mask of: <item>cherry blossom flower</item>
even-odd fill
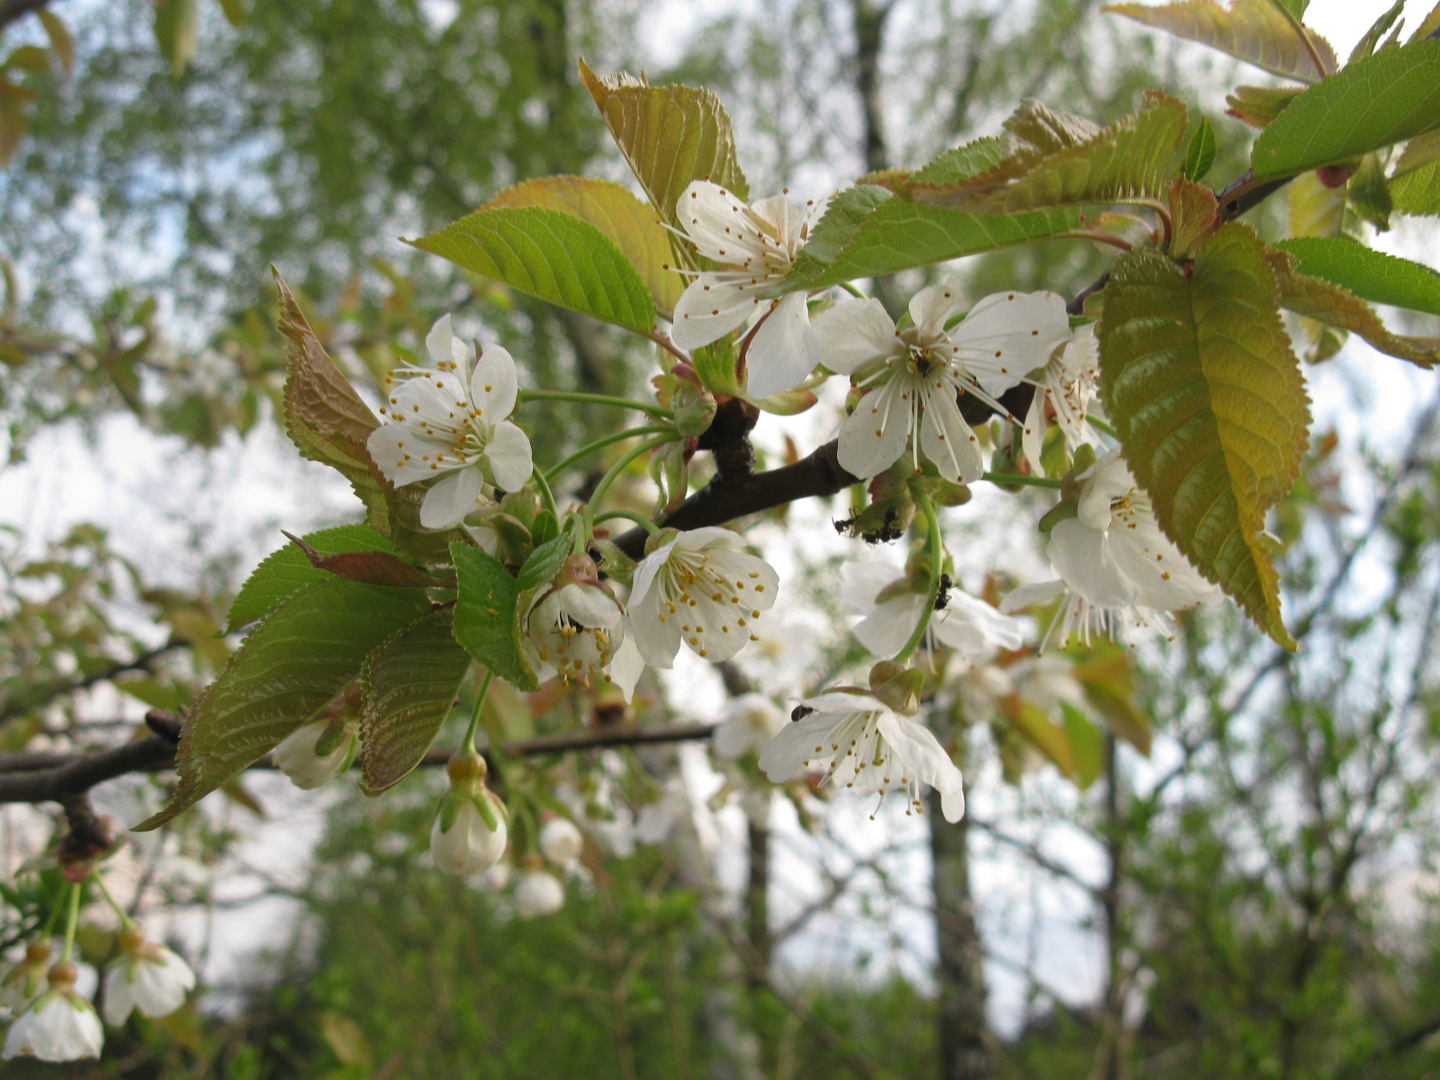
[[[134,1008],[149,1017],[164,1017],[179,1009],[196,983],[195,974],[179,956],[169,949],[147,941],[138,929],[130,928],[119,934],[123,955],[107,974],[104,983],[104,1019],[113,1026],[123,1025]]]
[[[1077,517],[1061,521],[1052,528],[1046,551],[1060,579],[1024,586],[1009,594],[1000,606],[1007,613],[1063,595],[1065,600],[1041,647],[1043,651],[1057,636],[1062,645],[1076,632],[1087,646],[1096,633],[1111,633],[1120,625],[1148,626],[1153,619],[1167,620],[1169,612],[1193,607],[1213,596],[1215,590],[1160,530],[1148,495],[1138,487],[1118,448],[1106,454],[1082,474]]]
[[[701,255],[720,269],[697,272],[675,307],[671,337],[686,351],[714,342],[743,324],[757,307],[767,302],[759,293],[785,279],[807,237],[811,217],[784,195],[759,200],[748,207],[724,188],[703,179],[688,184],[675,207],[682,231]],[[805,292],[794,292],[773,303],[751,338],[746,353],[748,393],[757,398],[794,388],[807,378],[821,358],[810,324]]]
[[[323,717],[303,725],[281,742],[272,752],[271,756],[276,766],[298,787],[305,790],[318,788],[348,769],[352,763],[359,743],[358,725],[351,723],[344,724],[341,730],[331,733],[332,720]],[[330,746],[322,748],[322,738]]]
[[[442,800],[432,826],[430,848],[432,859],[442,872],[457,876],[484,872],[500,860],[508,843],[507,815],[504,803],[485,786],[486,765],[483,758],[472,752],[454,754],[446,768],[452,786]]]
[[[1076,330],[1074,338],[1052,357],[1035,383],[1036,390],[1022,428],[1022,444],[1025,456],[1038,473],[1046,430],[1047,403],[1071,451],[1089,440],[1086,421],[1099,379],[1099,351],[1092,325]]]
[[[613,683],[629,702],[644,665],[641,653],[626,632],[626,610],[598,577],[598,569],[589,555],[577,554],[569,557],[549,589],[538,597],[526,619],[526,642],[532,665],[541,681],[555,676],[587,686],[598,680]]]
[[[517,885],[515,891],[516,913],[523,918],[531,918],[553,913],[563,906],[565,897],[564,886],[555,876],[545,870],[534,870],[523,875]]]
[[[959,821],[964,811],[962,775],[932,732],[918,721],[895,711],[873,693],[857,690],[840,690],[802,701],[792,720],[761,754],[759,764],[773,783],[785,782],[803,770],[824,770],[823,781],[863,795],[907,792],[912,808],[921,809],[920,783],[931,785],[941,793],[943,815],[950,822]]]
[[[978,440],[959,410],[958,396],[969,393],[999,409],[998,398],[1035,368],[1043,366],[1070,332],[1063,299],[1053,293],[998,293],[979,300],[955,330],[946,332],[945,323],[960,310],[960,288],[950,279],[918,291],[908,307],[914,324],[900,331],[876,299],[841,302],[817,317],[814,328],[822,348],[822,362],[838,373],[851,375],[865,394],[841,429],[837,457],[842,467],[863,480],[889,469],[902,455],[913,433],[912,459],[918,472],[921,456],[935,465],[941,476],[956,484],[974,482],[985,472]]]
[[[857,561],[844,564],[841,570],[841,602],[848,614],[864,616],[851,630],[859,641],[873,655],[883,658],[897,655],[909,641],[931,597],[916,590],[906,571],[882,561]],[[944,592],[942,607],[932,613],[929,624],[932,651],[936,643],[971,659],[987,656],[999,648],[1017,649],[1023,642],[1023,629],[1019,621],[953,586]]]
[[[643,559],[634,572],[630,601],[631,623],[643,661],[657,668],[671,668],[682,641],[701,657],[718,663],[730,659],[748,642],[755,639],[755,626],[776,601],[779,575],[760,558],[740,550],[744,542],[737,532],[717,527],[706,527],[676,534]]]
[[[60,1062],[99,1057],[103,1044],[103,1028],[93,1006],[74,990],[77,970],[74,964],[60,962],[50,969],[48,990],[37,998],[11,1025],[6,1037],[2,1057],[7,1060],[22,1055],[32,1056],[45,1061]]]
[[[576,861],[583,850],[584,843],[582,835],[574,823],[563,817],[556,817],[547,822],[540,830],[539,841],[539,849],[546,859],[558,866],[565,867]]]
[[[507,419],[515,408],[518,390],[514,361],[506,350],[496,345],[471,360],[468,350],[451,332],[450,316],[444,316],[425,339],[435,368],[400,368],[388,378],[387,405],[381,410],[390,420],[369,434],[368,452],[386,478],[399,487],[441,477],[426,493],[420,511],[421,524],[428,529],[454,528],[472,510],[487,486],[514,491],[530,480],[533,466],[530,442],[522,430]]]
[[[22,1012],[42,991],[53,950],[49,941],[35,941],[27,944],[24,958],[12,965],[0,980],[0,1019],[8,1020],[11,1016]]]
[[[716,728],[712,737],[715,753],[725,759],[737,759],[748,753],[759,755],[784,727],[786,722],[785,716],[769,697],[758,693],[747,693],[734,698],[726,707],[725,718]]]

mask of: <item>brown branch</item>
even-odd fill
[[[28,14],[39,10],[47,6],[52,0],[5,0],[0,5],[0,30]]]
[[[64,802],[67,797],[83,793],[103,782],[131,773],[162,771],[175,765],[176,741],[157,733],[98,753],[66,755],[62,763],[56,764],[54,754],[32,755],[44,764],[26,769],[25,755],[9,755],[11,765],[16,766],[9,775],[0,775],[0,803]],[[515,740],[502,744],[502,753],[512,756],[532,756],[631,745],[698,740],[710,738],[714,725],[699,723],[650,727],[611,727]],[[447,749],[431,749],[422,761],[422,766],[438,766],[447,763],[453,751]],[[249,767],[262,770],[276,768],[268,757]]]

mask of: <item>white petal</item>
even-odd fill
[[[510,416],[514,412],[517,395],[517,378],[514,360],[506,349],[497,345],[485,349],[477,361],[470,381],[471,403],[477,409],[482,410],[481,416],[486,422],[496,423]]]
[[[999,611],[1007,614],[1023,610],[1033,605],[1047,602],[1065,592],[1065,583],[1060,580],[1049,581],[1029,584],[1016,588],[1001,600]]]
[[[955,483],[970,483],[980,479],[984,472],[984,463],[977,439],[961,415],[953,386],[946,380],[937,380],[940,386],[928,385],[924,399],[925,408],[921,422],[920,445],[925,457],[933,463],[944,478]]]
[[[844,610],[850,614],[867,615],[875,608],[877,594],[904,576],[902,570],[890,563],[876,560],[848,561],[842,565],[840,599]]]
[[[676,345],[683,349],[692,350],[718,340],[745,322],[755,308],[762,302],[752,286],[724,279],[716,273],[707,272],[697,276],[682,294],[674,309],[671,334]]]
[[[490,476],[495,486],[506,492],[519,490],[532,478],[533,469],[532,445],[522,429],[509,421],[503,421],[492,427],[484,452],[484,459]]]
[[[903,345],[895,334],[895,325],[877,299],[840,302],[820,313],[812,323],[819,351],[817,360],[833,371],[847,375],[901,353]]]
[[[645,661],[631,636],[627,634],[612,658],[606,672],[610,680],[621,692],[624,699],[628,704],[632,700],[634,688],[645,667]]]
[[[474,507],[483,489],[484,479],[478,467],[462,467],[452,471],[428,490],[421,505],[420,518],[421,525],[428,529],[447,529],[459,524]]]
[[[957,359],[989,395],[997,397],[1020,382],[1031,370],[1045,365],[1054,349],[1070,336],[1069,324],[1063,299],[1053,292],[994,294],[979,301],[952,334],[958,351]]]
[[[1209,598],[1215,589],[1188,561],[1175,545],[1165,537],[1151,516],[1147,515],[1133,529],[1116,527],[1110,533],[1109,553],[1118,569],[1137,586],[1139,604],[1160,610],[1179,610],[1193,606]]]
[[[926,596],[911,592],[893,598],[879,605],[869,616],[853,627],[852,631],[859,642],[874,656],[884,658],[896,655],[905,645],[914,632],[926,603]]]
[[[701,255],[713,262],[730,265],[739,264],[743,259],[737,256],[737,245],[741,243],[741,233],[754,228],[746,219],[746,205],[724,188],[707,180],[695,180],[690,183],[682,193],[675,207],[676,218]]]
[[[1113,609],[1127,607],[1140,600],[1140,589],[1114,560],[1108,533],[1090,528],[1077,518],[1059,522],[1052,530],[1047,547],[1047,556],[1070,590],[1094,606]]]
[[[787,246],[799,240],[808,215],[784,194],[761,199],[751,204],[750,212],[772,225],[774,238]]]
[[[1035,475],[1044,476],[1041,464],[1041,457],[1047,426],[1045,422],[1047,390],[1045,386],[1036,386],[1023,423],[1022,432],[1022,446],[1025,457]]]
[[[788,294],[766,315],[750,342],[746,356],[748,393],[756,399],[795,388],[812,373],[820,357],[820,350],[809,321],[806,295],[802,292]]]
[[[963,776],[932,732],[917,721],[888,712],[881,716],[878,725],[881,734],[910,774],[940,792],[942,799],[942,811],[947,821],[956,823],[964,814]]]
[[[958,590],[952,590],[949,594],[946,607],[934,613],[930,624],[938,640],[943,644],[968,656],[979,656],[995,648],[1016,649],[1022,644],[1024,635],[1021,622],[999,611],[984,601]]]
[[[426,338],[426,345],[432,359],[438,364],[449,363],[453,357],[453,346],[454,342],[451,316],[447,314],[439,319],[434,325]]]
[[[551,874],[545,871],[532,871],[522,877],[515,890],[516,913],[522,918],[530,918],[550,914],[560,909],[564,905],[565,894],[563,884]]]
[[[793,778],[804,769],[806,762],[817,756],[816,746],[827,747],[826,740],[835,718],[819,711],[799,721],[792,721],[768,744],[759,759],[759,766],[773,783],[783,783]]]
[[[858,478],[867,479],[887,470],[903,454],[909,436],[912,412],[909,401],[902,399],[902,384],[915,385],[915,381],[898,375],[882,387],[863,396],[841,430],[837,455],[840,466]]]
[[[954,279],[946,278],[940,282],[922,289],[913,296],[908,307],[919,338],[923,341],[933,340],[943,334],[945,322],[959,309],[961,302],[959,285]]]
[[[1079,477],[1083,482],[1077,510],[1079,519],[1093,529],[1104,530],[1110,528],[1112,521],[1112,504],[1115,499],[1128,496],[1138,485],[1117,447],[1105,454]]]
[[[497,862],[504,852],[508,839],[508,829],[503,814],[499,817],[496,830],[490,830],[482,816],[468,797],[452,793],[446,797],[463,799],[449,832],[442,832],[442,815],[437,813],[432,828],[430,850],[433,861],[442,872],[452,875],[461,875],[482,872]],[[487,793],[481,793],[475,798],[491,798]]]

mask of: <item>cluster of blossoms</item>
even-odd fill
[[[76,989],[81,969],[67,957],[51,965],[52,946],[47,940],[29,943],[24,957],[0,979],[0,1010],[13,1017],[4,1041],[3,1059],[29,1055],[45,1061],[60,1062],[99,1057],[104,1038],[101,1018],[92,1003]],[[133,1010],[152,1018],[165,1017],[179,1009],[196,983],[194,972],[175,952],[147,940],[132,923],[118,935],[122,954],[106,974],[102,987],[104,1021],[115,1027],[123,1026]]]
[[[916,649],[953,656],[978,671],[998,652],[1023,650],[1024,624],[1009,613],[1064,596],[1043,646],[1123,624],[1142,624],[1204,600],[1213,590],[1164,536],[1116,449],[1095,450],[1089,417],[1098,385],[1098,350],[1089,327],[1072,328],[1063,299],[1052,293],[996,293],[966,306],[962,285],[949,277],[916,293],[898,324],[876,299],[840,299],[811,318],[809,296],[793,291],[776,300],[809,234],[817,208],[802,209],[783,194],[747,205],[713,182],[694,181],[675,207],[679,231],[710,269],[681,271],[692,278],[674,309],[670,338],[678,349],[697,349],[738,333],[737,371],[751,401],[813,385],[817,372],[848,377],[853,404],[837,435],[838,463],[855,477],[900,490],[927,471],[946,485],[968,485],[987,475],[981,439],[961,407],[968,395],[1020,429],[1016,439],[1031,472],[1040,472],[1046,432],[1053,422],[1078,465],[1067,482],[1075,514],[1052,528],[1047,551],[1059,580],[1015,590],[999,608],[963,592],[951,578],[932,505],[919,494],[931,533],[905,571],[880,562],[846,566],[841,597],[861,644],[878,658],[868,691],[845,686],[800,702],[789,725],[770,699],[736,713],[717,734],[717,749],[728,758],[754,752],[760,768],[775,782],[803,774],[862,793],[905,792],[914,803],[922,783],[940,790],[945,816],[954,821],[963,806],[959,772],[935,736],[919,721],[921,685],[909,664]],[[518,619],[524,656],[534,676],[592,687],[610,683],[629,701],[644,668],[671,669],[682,644],[703,659],[727,662],[749,642],[778,597],[779,576],[729,528],[653,531],[644,557],[620,576],[628,595],[596,563],[587,515],[569,555],[548,585],[532,592]],[[521,398],[514,361],[503,348],[468,348],[453,335],[447,316],[425,340],[433,367],[405,367],[391,374],[384,423],[369,436],[369,453],[396,486],[434,479],[421,503],[421,524],[438,530],[464,526],[485,551],[495,551],[495,533],[484,524],[496,497],[529,484],[534,469],[530,441],[511,416]],[[483,761],[470,752],[452,760],[451,789],[435,818],[431,847],[438,867],[467,875],[496,865],[506,847],[505,807],[484,785]],[[276,751],[277,761],[303,786],[322,781],[349,764],[355,745],[353,724],[328,716],[301,728]],[[537,912],[563,900],[563,886],[547,871],[534,869],[522,881],[523,909]],[[1031,403],[1022,422],[1000,400],[1025,383]],[[894,529],[887,513],[877,538],[899,537],[910,518]]]

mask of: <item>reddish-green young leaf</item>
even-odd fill
[[[1069,739],[1064,728],[1060,727],[1033,703],[1013,698],[1007,705],[1005,711],[1013,729],[1022,735],[1068,778],[1076,779],[1076,768]]]
[[[63,20],[52,11],[42,7],[37,14],[47,34],[51,47],[60,61],[67,76],[73,74],[76,56],[74,39]]]
[[[452,636],[452,611],[443,607],[430,612],[386,641],[368,656],[362,674],[363,697],[360,758],[363,789],[367,795],[376,795],[399,782],[421,762],[447,717],[471,661],[470,654]]]
[[[978,212],[1014,214],[1046,208],[1101,203],[1151,202],[1163,198],[1168,163],[1179,145],[1187,125],[1186,107],[1181,102],[1157,91],[1148,91],[1141,109],[1073,144],[1037,154],[1030,147],[1020,153],[1026,160],[1025,168],[997,181],[991,174],[947,184],[910,183],[908,195],[917,202]],[[1006,161],[999,170],[1012,168]]]
[[[1138,250],[1125,255],[1111,272],[1099,324],[1103,394],[1131,470],[1151,497],[1160,527],[1206,577],[1217,583],[1280,645],[1295,647],[1281,620],[1278,578],[1264,539],[1265,514],[1293,484],[1307,439],[1309,409],[1303,379],[1279,315],[1276,284],[1262,245],[1247,226],[1231,222],[1217,231],[1200,250],[1189,272],[1154,250]]]
[[[1152,725],[1150,719],[1136,706],[1133,666],[1128,652],[1112,642],[1097,643],[1087,658],[1075,664],[1073,674],[1084,690],[1087,703],[1104,719],[1111,734],[1128,743],[1145,756],[1150,756],[1152,740]]]
[[[1430,267],[1379,251],[1353,240],[1340,238],[1302,237],[1278,242],[1274,246],[1293,255],[1297,261],[1296,268],[1302,274],[1320,278],[1342,287],[1366,301],[1386,304],[1440,316],[1440,273]]]
[[[1104,742],[1100,732],[1082,712],[1068,702],[1061,702],[1063,727],[1070,749],[1074,770],[1074,783],[1082,790],[1088,788],[1104,771]]]
[[[422,591],[382,588],[327,575],[284,600],[251,632],[224,672],[202,694],[183,726],[177,762],[179,784],[166,807],[136,828],[146,830],[163,825],[267,753],[356,679],[372,649],[431,610]]]
[[[288,373],[284,391],[286,429],[303,456],[329,465],[345,476],[367,510],[367,521],[382,534],[392,539],[399,550],[423,559],[441,559],[448,551],[448,533],[427,532],[419,525],[419,506],[424,491],[416,484],[397,490],[379,471],[368,454],[367,439],[379,423],[333,361],[309,325],[287,285],[275,271],[280,307],[279,328],[290,344]]]
[[[663,226],[654,208],[642,202],[620,185],[605,180],[568,176],[556,176],[526,182],[504,190],[488,203],[488,207],[543,207],[571,214],[595,226],[619,248],[643,279],[660,314],[669,320],[675,304],[686,287],[686,279],[671,268],[676,261],[672,243],[673,234]]]
[[[1202,116],[1186,145],[1183,169],[1183,174],[1186,179],[1197,182],[1207,175],[1213,163],[1216,153],[1216,143],[1213,129],[1208,119]]]
[[[681,194],[692,180],[709,179],[744,201],[749,201],[749,188],[736,156],[730,118],[717,98],[707,90],[681,86],[654,87],[623,72],[601,79],[581,60],[580,75],[624,157],[656,209],[671,227],[681,227],[675,209]],[[691,257],[682,245],[675,247],[687,266]]]
[[[225,632],[232,633],[261,618],[281,601],[305,585],[322,580],[328,575],[315,567],[304,551],[292,544],[273,552],[247,578],[231,606]],[[322,555],[369,551],[397,554],[393,545],[377,531],[367,525],[346,525],[309,534],[304,539],[311,549]]]
[[[1259,87],[1242,85],[1237,87],[1227,95],[1227,114],[1240,120],[1258,129],[1264,129],[1302,92],[1301,88],[1287,87]]]
[[[1358,334],[1379,351],[1428,369],[1440,361],[1440,337],[1412,337],[1393,334],[1383,324],[1369,305],[1340,286],[1296,272],[1294,257],[1286,252],[1273,250],[1267,253],[1278,287],[1280,305],[1286,309],[1322,323]]]
[[[458,597],[454,612],[453,634],[458,643],[487,670],[526,691],[534,691],[539,683],[519,646],[517,604],[518,590],[515,579],[498,560],[475,547],[457,541],[452,544],[452,557],[458,578]]]
[[[1168,200],[1171,214],[1172,228],[1170,252],[1176,258],[1186,255],[1194,245],[1218,225],[1218,203],[1215,195],[1207,186],[1185,179],[1171,181],[1168,191]]]
[[[428,574],[392,553],[383,550],[347,551],[326,554],[318,551],[301,538],[285,532],[286,536],[296,545],[315,568],[353,580],[370,584],[398,587],[431,587],[444,584],[443,580]]]
[[[1312,31],[1300,29],[1269,0],[1234,0],[1227,9],[1209,0],[1189,0],[1164,6],[1152,6],[1136,3],[1108,4],[1103,10],[1123,15],[1146,25],[1220,50],[1272,73],[1312,83],[1337,70],[1336,58],[1330,44]],[[1302,35],[1309,35],[1310,48]]]
[[[646,335],[654,328],[656,307],[639,272],[614,241],[593,224],[569,212],[534,206],[509,206],[492,203],[438,231],[411,243],[418,248],[441,256],[466,269],[500,281],[537,298]]]
[[[1440,41],[1423,41],[1383,50],[1351,65],[1303,91],[1273,120],[1257,140],[1251,153],[1254,180],[1287,176],[1350,159],[1414,137],[1440,126]]]

